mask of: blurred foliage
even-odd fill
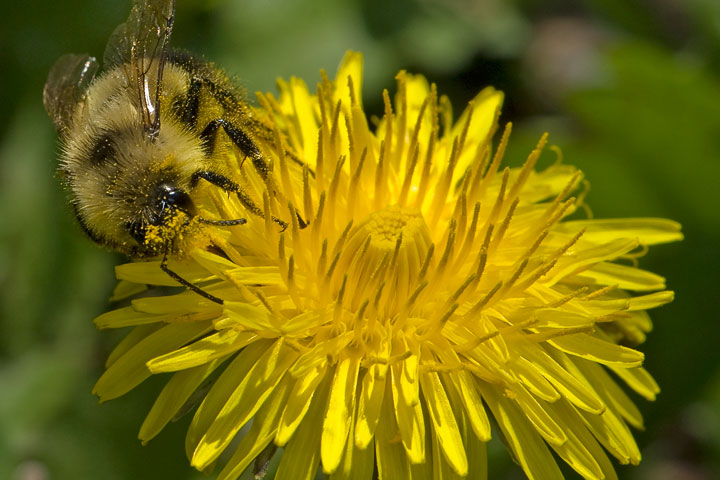
[[[296,75],[315,85],[324,67],[331,75],[346,49],[365,53],[365,103],[372,112],[381,112],[381,88],[394,89],[394,74],[401,68],[424,74],[452,99],[456,112],[485,85],[492,84],[508,93],[502,119],[515,124],[507,161],[520,163],[544,130],[561,149],[566,162],[582,167],[592,188],[587,199],[596,217],[661,216],[681,221],[687,239],[679,244],[655,247],[640,261],[643,267],[666,276],[676,302],[650,313],[657,327],[644,347],[647,366],[664,390],[654,404],[636,399],[646,417],[646,430],[637,434],[645,457],[640,467],[621,468],[621,479],[720,479],[720,358],[716,325],[720,259],[720,201],[716,184],[720,176],[720,3],[715,0],[547,0],[401,0],[396,2],[308,0],[182,0],[172,44],[214,59],[251,92],[272,90],[275,78]],[[92,246],[74,224],[54,172],[57,149],[54,132],[42,109],[41,94],[46,72],[63,52],[88,52],[101,57],[108,34],[126,17],[130,2],[32,0],[16,4],[0,18],[0,59],[4,68],[0,110],[0,332],[0,478],[23,479],[205,478],[187,466],[182,445],[188,418],[179,420],[144,448],[134,438],[164,378],[153,379],[127,396],[100,406],[90,392],[108,354],[123,332],[97,333],[90,320],[105,309],[114,283],[112,265],[121,259]],[[490,442],[491,478],[518,478],[519,474],[498,442]],[[553,162],[555,153],[547,151],[543,162]]]

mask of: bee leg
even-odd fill
[[[218,130],[221,126],[230,139],[243,153],[247,157],[251,158],[255,167],[264,179],[268,176],[268,169],[267,165],[263,159],[259,149],[250,137],[240,128],[222,118],[218,118],[209,122],[200,135],[203,143],[202,146],[206,155],[209,156],[213,153],[215,140]]]
[[[200,295],[213,302],[223,305],[225,301],[208,293],[201,289],[201,288],[186,280],[179,275],[173,271],[168,268],[167,264],[168,260],[167,251],[166,251],[161,262],[160,267],[166,274],[179,283],[188,288],[194,292]]]
[[[260,138],[268,143],[272,143],[274,136],[274,131],[260,121],[255,119],[250,118],[246,122],[252,126],[252,130],[256,138]],[[284,154],[288,158],[294,163],[301,167],[308,167],[309,174],[313,179],[316,176],[315,171],[311,168],[289,149],[285,149]]]
[[[195,129],[197,125],[198,114],[200,102],[200,95],[203,82],[199,79],[193,78],[190,83],[187,95],[180,109],[178,107],[178,112],[181,122]]]
[[[204,152],[208,157],[212,154],[218,129],[222,127],[232,141],[246,156],[251,158],[255,168],[264,180],[269,176],[269,169],[258,148],[250,137],[242,130],[226,120],[221,118],[210,121],[200,135]],[[240,200],[251,212],[259,216],[263,215],[262,211],[254,203],[249,196],[242,191],[239,186],[227,178],[212,172],[195,172],[208,174],[200,177],[226,190],[236,192]],[[273,217],[274,221],[282,226],[284,231],[287,227],[288,223]],[[300,228],[305,228],[308,224],[297,214]],[[210,177],[217,178],[214,182]]]
[[[235,193],[242,204],[253,214],[260,217],[264,217],[264,213],[254,202],[247,193],[242,190],[239,185],[222,175],[211,171],[196,171],[191,178],[191,188],[194,188],[201,179],[205,180],[214,185],[219,187],[225,191]],[[283,231],[287,228],[288,223],[273,216],[272,220],[281,226]]]

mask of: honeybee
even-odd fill
[[[231,226],[244,224],[246,219],[213,219],[200,216],[193,197],[202,181],[235,194],[251,214],[263,215],[261,210],[220,165],[216,150],[230,145],[248,159],[263,178],[267,178],[269,167],[252,136],[258,134],[258,126],[250,120],[249,108],[226,75],[207,62],[169,48],[175,9],[175,0],[135,0],[127,21],[116,28],[109,40],[104,55],[104,71],[98,75],[99,61],[88,55],[69,54],[60,58],[51,69],[44,90],[44,105],[57,129],[62,144],[59,171],[71,194],[71,203],[78,221],[87,236],[97,243],[136,258],[162,256],[160,267],[176,281],[214,302],[223,302],[168,269],[168,256],[177,255],[179,240],[204,224]],[[284,227],[288,223],[274,219]]]

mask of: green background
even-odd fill
[[[585,0],[581,1],[431,0],[368,1],[296,0],[268,1],[180,0],[172,44],[199,53],[225,67],[250,91],[273,91],[275,78],[296,75],[315,85],[322,67],[332,74],[346,49],[360,50],[365,56],[364,100],[370,112],[381,113],[381,88],[394,89],[394,73],[403,68],[425,75],[452,99],[456,113],[481,87],[491,84],[507,93],[502,121],[515,122],[508,160],[520,163],[544,130],[562,150],[566,162],[583,168],[592,186],[588,200],[596,217],[664,216],[682,222],[686,238],[682,243],[653,247],[640,265],[667,277],[669,288],[676,291],[675,302],[651,313],[656,328],[645,345],[646,365],[663,389],[655,403],[636,398],[646,417],[646,430],[637,434],[645,458],[639,468],[618,468],[622,479],[720,479],[720,387],[718,313],[720,254],[720,2],[713,0]],[[135,439],[140,425],[164,379],[152,379],[124,397],[100,406],[90,392],[106,357],[123,332],[96,332],[91,320],[105,309],[114,284],[113,267],[121,258],[92,246],[74,223],[54,173],[58,148],[53,128],[42,107],[42,89],[49,66],[64,52],[86,52],[101,56],[110,31],[127,17],[130,2],[33,0],[14,3],[0,18],[0,433],[0,479],[98,479],[205,478],[187,466],[182,447],[187,418],[173,424],[145,448]],[[490,478],[523,478],[498,441],[490,443]]]

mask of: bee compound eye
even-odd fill
[[[173,210],[179,210],[191,216],[195,216],[196,212],[195,205],[187,192],[177,189],[173,189],[166,192],[165,199],[168,207]]]

